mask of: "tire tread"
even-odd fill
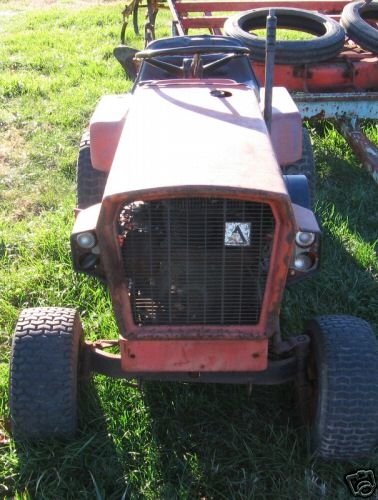
[[[12,431],[15,438],[28,439],[38,439],[50,437],[71,437],[76,431],[77,393],[77,372],[79,344],[82,331],[80,319],[76,310],[69,308],[47,307],[45,308],[29,308],[22,311],[13,336],[10,371],[10,400],[11,422]]]
[[[378,343],[369,324],[360,318],[344,315],[319,316],[309,323],[307,329],[312,339],[317,360],[320,390],[317,413],[312,431],[312,442],[315,453],[325,459],[351,460],[367,456],[372,452],[378,441]]]

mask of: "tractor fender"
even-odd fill
[[[111,167],[118,144],[126,119],[132,98],[132,94],[124,94],[120,95],[106,95],[101,98],[91,118],[89,128],[90,133],[91,159],[92,165],[94,169],[105,172],[109,172]]]
[[[309,187],[307,177],[304,175],[282,175],[289,195],[292,203],[299,205],[305,208],[311,209],[311,201]]]

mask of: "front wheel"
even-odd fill
[[[79,352],[82,329],[80,317],[74,309],[66,308],[46,307],[24,309],[19,317],[13,337],[10,372],[10,407],[12,432],[15,438],[24,439],[42,439],[52,437],[72,437],[76,431],[77,409],[77,387]]]
[[[309,417],[312,451],[321,458],[332,460],[353,460],[371,454],[378,441],[378,343],[369,324],[357,317],[338,315],[329,315],[316,318],[308,323],[306,330],[311,339],[309,360],[307,373],[308,377],[308,391],[310,408]]]

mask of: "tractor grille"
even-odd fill
[[[119,219],[119,228],[122,240],[122,251],[125,277],[129,291],[134,320],[137,325],[253,325],[258,323],[265,289],[274,234],[274,218],[269,205],[260,203],[218,198],[183,198],[145,202],[134,202],[122,208]]]

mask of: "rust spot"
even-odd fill
[[[281,302],[280,300],[272,303],[267,319],[267,325],[266,332],[268,336],[272,335],[274,332],[276,328],[276,324],[277,318],[278,318],[280,313]],[[285,284],[285,280],[281,279],[278,284],[278,288],[282,290],[284,288]]]

